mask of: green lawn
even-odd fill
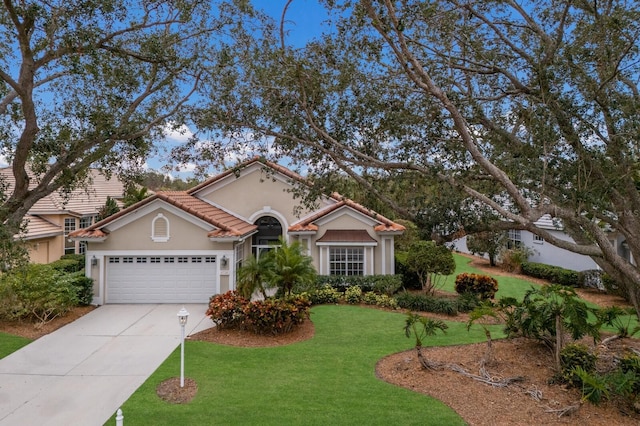
[[[312,317],[316,330],[314,338],[304,342],[276,348],[238,348],[203,342],[185,342],[186,375],[198,383],[198,394],[190,404],[180,405],[167,404],[156,396],[155,389],[162,380],[179,375],[179,348],[174,352],[122,407],[127,425],[223,424],[242,425],[275,425],[294,424],[317,425],[352,425],[356,424],[379,425],[447,425],[464,424],[461,418],[441,402],[420,394],[385,383],[375,377],[375,363],[386,355],[412,348],[414,341],[403,335],[404,314],[346,305],[325,305],[312,308]],[[468,333],[463,323],[449,322],[448,332],[427,340],[429,345],[450,345],[484,341],[483,331],[479,328]],[[501,336],[500,327],[495,327],[494,335]]]
[[[12,335],[0,332],[0,360],[15,351],[25,346],[31,342],[31,340],[26,338]]]

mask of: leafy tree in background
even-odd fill
[[[612,234],[625,238],[632,258],[640,259],[640,195],[638,191],[638,139],[640,124],[639,56],[640,6],[637,1],[576,2],[539,0],[523,4],[511,1],[461,2],[457,0],[433,1],[341,0],[324,2],[332,18],[324,35],[301,47],[288,45],[286,10],[281,25],[239,3],[238,15],[248,12],[234,30],[234,37],[224,49],[227,63],[208,75],[209,99],[196,119],[200,127],[225,137],[230,146],[258,143],[264,153],[274,152],[296,159],[318,177],[327,177],[339,169],[391,206],[395,200],[364,176],[389,177],[407,169],[421,177],[419,184],[434,195],[407,213],[438,222],[432,229],[446,239],[471,221],[474,231],[516,229],[531,231],[551,244],[592,258],[625,289],[639,314],[640,270],[609,241]],[[535,224],[545,214],[557,219],[575,242],[567,241]],[[184,146],[204,149],[196,154],[205,159],[214,157],[207,146]],[[486,213],[500,218],[483,223]]]
[[[0,152],[9,162],[12,172],[11,187],[2,193],[0,208],[0,221],[10,233],[17,229],[25,213],[41,198],[55,191],[68,191],[85,183],[88,167],[97,167],[109,173],[134,174],[152,148],[152,140],[161,137],[164,130],[183,123],[186,104],[199,83],[203,60],[212,56],[205,48],[223,24],[213,20],[209,1],[176,2],[163,0],[151,2],[118,0],[30,2],[6,0],[0,7]]]
[[[482,255],[486,254],[488,255],[491,266],[496,266],[496,258],[500,251],[505,245],[508,237],[504,231],[483,231],[478,233],[468,236],[466,241],[467,247],[471,253]]]
[[[442,245],[438,245],[432,241],[424,241],[420,240],[413,243],[409,248],[406,261],[407,267],[418,275],[424,292],[431,295],[436,289],[440,287],[447,275],[451,275],[455,270],[455,260],[451,251],[446,247]]]
[[[98,211],[97,222],[107,218],[112,215],[120,211],[119,205],[118,207],[116,200],[108,196],[105,203]]]

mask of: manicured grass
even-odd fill
[[[519,300],[523,298],[526,292],[532,287],[538,287],[539,285],[525,279],[503,276],[494,276],[498,282],[498,292],[495,294],[497,299],[505,297],[513,297]],[[455,293],[455,277],[459,274],[466,272],[467,273],[487,274],[487,273],[470,265],[471,259],[454,252],[454,257],[456,264],[456,268],[455,273],[448,277],[441,290],[453,293]]]
[[[21,348],[25,346],[31,342],[31,340],[23,337],[13,335],[0,332],[0,359],[1,359]]]
[[[198,383],[198,394],[190,404],[174,405],[165,402],[156,396],[155,387],[165,379],[179,375],[179,348],[174,352],[122,407],[127,425],[174,425],[178,424],[273,425],[301,424],[310,425],[390,425],[455,425],[464,423],[456,413],[437,400],[384,382],[375,376],[375,365],[383,356],[412,348],[416,341],[403,335],[404,314],[346,305],[324,305],[312,308],[312,317],[316,330],[315,336],[307,341],[277,348],[238,348],[203,342],[187,341],[185,348],[185,374]],[[485,341],[480,327],[468,333],[463,323],[448,322],[448,332],[427,339],[426,345],[449,345]],[[501,336],[500,327],[492,328],[495,336]]]

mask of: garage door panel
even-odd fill
[[[106,303],[207,303],[210,297],[218,291],[216,258],[212,256],[177,256],[140,256],[130,257],[124,256],[107,258],[107,267]]]

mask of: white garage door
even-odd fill
[[[207,303],[210,297],[220,291],[217,281],[216,256],[175,256],[124,256],[108,257],[107,265],[106,303]]]

